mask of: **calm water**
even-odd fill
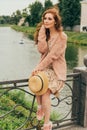
[[[28,39],[23,33],[17,32],[13,30],[9,27],[0,27],[0,81],[5,80],[12,80],[19,79],[28,78],[32,70],[36,65],[39,61],[39,57],[40,57],[39,53],[38,53],[33,41]],[[78,66],[83,66],[83,58],[87,53],[87,47],[77,47],[71,44],[70,44],[68,48],[67,49],[66,57],[68,65],[68,72],[71,72],[73,67]],[[18,43],[22,40],[23,40],[24,44],[22,44]]]

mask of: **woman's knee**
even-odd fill
[[[45,102],[49,100],[50,99],[50,95],[51,93],[49,89],[48,89],[46,93],[42,95],[42,101]]]

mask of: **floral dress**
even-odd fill
[[[62,89],[64,85],[64,81],[60,80],[58,80],[56,75],[53,69],[52,65],[49,65],[48,67],[44,69],[44,71],[47,76],[49,81],[49,85],[48,88],[50,89],[51,93],[55,95],[57,98],[59,94],[59,93]],[[51,39],[48,43],[49,51],[50,51],[51,46],[52,48],[52,44]]]

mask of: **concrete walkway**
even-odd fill
[[[65,128],[66,127],[62,128],[54,129],[52,130],[87,130],[87,128],[84,128],[80,126],[75,126],[77,125],[73,126],[69,126]],[[35,130],[37,129],[33,129],[31,130]],[[43,129],[42,128],[42,130],[43,130]]]
[[[72,126],[64,128],[54,129],[57,130],[87,130],[87,128],[84,128],[80,126]]]

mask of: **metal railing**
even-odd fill
[[[12,129],[15,130],[26,130],[35,129],[40,130],[42,126],[43,122],[42,120],[41,122],[36,119],[36,110],[37,106],[35,98],[35,95],[34,95],[29,91],[28,86],[28,79],[24,79],[20,80],[4,81],[0,82],[0,125],[0,130],[2,129],[3,130],[2,124],[1,123],[3,123],[3,118],[6,122],[6,124],[14,124],[16,119],[16,122],[17,120],[15,127]],[[73,103],[78,101],[77,98],[79,97],[75,97],[73,94],[73,80],[79,80],[80,73],[73,73],[67,75],[67,79],[65,83],[65,87],[63,89],[60,93],[59,97],[57,98],[52,95],[51,94],[52,108],[52,112],[51,119],[53,123],[53,129],[55,129],[77,123],[78,121],[78,114],[80,113],[77,113],[77,116],[73,117],[72,116],[72,107]],[[10,119],[10,116],[14,117]],[[18,121],[18,125],[17,123]]]

